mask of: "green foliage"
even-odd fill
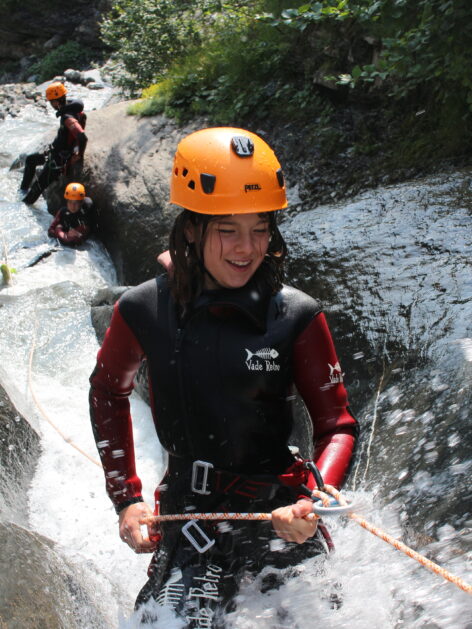
[[[295,59],[291,59],[291,40],[259,18],[262,3],[250,2],[251,8],[240,5],[236,13],[234,4],[231,11],[224,10],[218,14],[212,14],[213,26],[206,34],[204,45],[196,44],[187,48],[187,54],[172,63],[163,74],[164,79],[143,92],[143,101],[131,107],[130,112],[142,115],[150,115],[163,112],[180,120],[184,120],[196,115],[209,115],[216,123],[225,124],[240,121],[251,114],[261,118],[276,110],[283,116],[288,116],[292,112],[306,112],[311,108],[316,109],[317,95],[305,85],[303,73]],[[271,1],[271,5],[283,5],[287,3]]]
[[[138,105],[137,110],[140,114],[147,113],[164,112],[182,120],[197,115],[209,115],[218,123],[228,123],[245,117],[253,111],[262,118],[276,102],[285,101],[288,94],[282,79],[274,80],[274,66],[284,57],[284,47],[277,42],[250,36],[255,34],[251,29],[226,30],[208,42],[206,46],[195,51],[182,63],[174,64],[167,73],[166,79],[150,90],[143,92],[143,98],[149,100],[149,105]]]
[[[69,68],[80,69],[91,60],[87,51],[75,41],[70,41],[60,46],[51,51],[40,61],[32,66],[30,70],[32,75],[37,73],[40,81],[45,81],[61,74]]]
[[[3,279],[3,283],[9,285],[7,284],[11,284],[12,280],[12,274],[18,272],[13,268],[4,263],[3,262],[0,266],[0,271]]]
[[[421,0],[413,4],[411,1],[390,8],[384,17],[390,17],[390,24],[384,24],[383,52],[379,62],[379,68],[394,80],[393,94],[400,97],[409,94],[420,86],[427,86],[434,96],[443,100],[452,91],[460,90],[472,109],[472,79],[469,68],[472,45],[472,6],[469,0]],[[454,98],[458,96],[456,91]]]
[[[342,35],[359,40],[370,40],[376,42],[377,52],[374,63],[366,63],[361,59],[353,59],[338,76],[338,84],[353,87],[364,84],[379,85],[385,83],[390,95],[396,98],[403,98],[420,89],[425,89],[436,98],[445,99],[451,91],[458,90],[472,108],[472,80],[469,69],[469,60],[472,47],[472,5],[469,0],[341,0],[337,2],[324,0],[285,10],[277,17],[265,16],[274,27],[287,26],[301,33],[329,27],[332,39]]]
[[[220,0],[181,0],[177,3],[173,0],[118,0],[102,23],[101,29],[104,42],[116,51],[117,56],[123,63],[127,73],[121,80],[121,85],[132,91],[162,78],[167,70],[175,63],[183,62],[186,56],[196,47],[204,45],[206,37],[211,35],[211,31],[219,28],[219,18],[245,14],[250,6],[257,5],[258,1],[244,0],[235,0],[228,4]]]
[[[129,74],[127,85],[136,88],[153,84],[143,95],[143,100],[132,108],[133,113],[148,115],[164,112],[181,120],[200,115],[206,116],[216,123],[241,125],[249,116],[253,121],[271,116],[279,119],[324,121],[317,125],[324,144],[334,150],[340,139],[330,114],[330,99],[348,99],[353,103],[377,102],[391,110],[391,119],[402,120],[402,112],[409,112],[398,132],[408,138],[411,129],[425,137],[405,148],[405,157],[413,161],[425,152],[424,141],[443,147],[449,154],[460,149],[472,122],[472,80],[468,63],[472,46],[472,3],[468,0],[323,0],[307,2],[292,0],[197,0],[176,2],[169,0],[120,0],[104,24],[106,42],[115,47]],[[366,153],[378,150],[374,141],[357,150]],[[420,109],[426,112],[420,121],[415,115]]]

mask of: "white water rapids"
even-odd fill
[[[9,171],[10,164],[18,154],[34,150],[45,131],[57,126],[57,119],[28,106],[20,117],[1,122],[0,223],[10,266],[16,269],[12,286],[0,289],[0,380],[17,408],[41,436],[42,452],[27,495],[18,495],[18,509],[1,517],[53,540],[57,556],[66,562],[86,596],[73,611],[63,610],[63,628],[131,629],[135,624],[132,613],[135,596],[145,581],[149,555],[136,556],[118,538],[117,517],[106,495],[102,471],[68,444],[42,416],[28,386],[29,375],[36,395],[47,415],[73,443],[98,459],[88,416],[88,378],[93,368],[98,347],[90,316],[90,301],[97,289],[117,283],[113,265],[104,247],[94,239],[77,249],[65,248],[46,236],[51,218],[42,199],[30,208],[17,200],[20,171]],[[472,627],[472,598],[354,524],[332,518],[328,521],[337,551],[322,568],[320,562],[311,559],[302,566],[301,574],[273,593],[259,594],[257,584],[243,582],[236,611],[229,616],[227,625],[242,629],[274,629],[284,626],[281,610],[289,611],[290,625],[302,628],[351,629],[464,629]],[[165,462],[151,422],[149,407],[135,395],[132,399],[138,472],[144,483],[145,497],[151,504],[154,487],[161,479]],[[472,582],[470,521],[459,531],[447,523],[439,527],[437,538],[425,540],[418,550],[428,552],[445,568]],[[401,537],[403,507],[399,500],[381,504],[374,491],[360,491],[360,513],[395,536]],[[338,587],[343,601],[340,609],[332,609],[328,595]],[[103,96],[94,94],[97,102],[86,100],[86,110],[102,104]],[[179,622],[169,619],[159,625],[171,629],[181,626]],[[51,249],[50,254],[33,266],[27,265]],[[368,409],[356,409],[362,423],[363,413],[372,412],[372,403]],[[28,364],[34,342],[34,354],[30,375]],[[49,586],[47,574],[43,575],[45,593]],[[14,625],[14,619],[5,618],[7,628]],[[31,565],[28,570],[41,570]]]

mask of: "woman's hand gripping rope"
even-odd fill
[[[313,502],[305,499],[301,499],[295,504],[281,507],[271,512],[272,525],[277,535],[286,541],[301,544],[314,535],[317,529],[319,516],[313,514]]]
[[[152,510],[145,502],[139,502],[130,505],[122,510],[119,515],[119,534],[121,539],[136,553],[151,553],[155,551],[159,543],[160,537],[158,525],[153,518]],[[143,536],[141,529],[141,524],[146,524],[147,527],[148,537]]]

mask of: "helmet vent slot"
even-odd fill
[[[195,188],[195,182],[194,180],[190,180],[188,184],[188,188],[192,189],[193,191]]]
[[[276,172],[277,179],[280,186],[282,189],[284,186],[284,176],[282,170],[283,169],[278,169]]]
[[[184,167],[182,172],[182,176],[185,177],[186,177],[188,173],[188,169]]]
[[[213,194],[215,185],[216,181],[216,177],[217,176],[209,174],[203,173],[200,175],[200,179],[203,191],[207,194]]]

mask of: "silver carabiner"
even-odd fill
[[[312,506],[312,512],[319,516],[336,515],[340,515],[348,513],[354,511],[355,505],[351,503],[346,505],[342,505],[338,503],[338,501],[333,498],[330,499],[330,506],[327,507],[323,506],[321,500],[318,497]]]

